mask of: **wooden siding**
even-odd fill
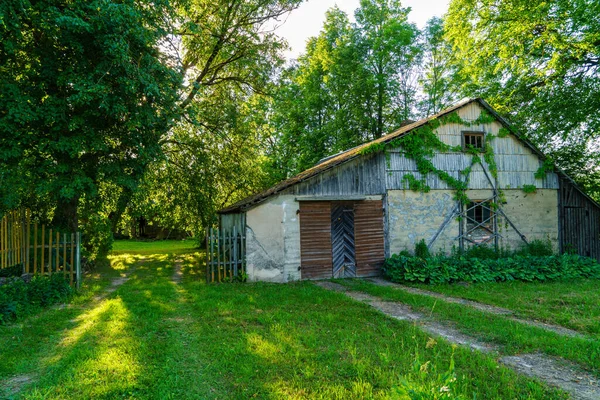
[[[245,232],[246,226],[246,213],[233,213],[231,214],[225,214],[219,215],[219,230],[221,235],[229,235],[233,233],[234,229],[237,233],[241,233]]]
[[[357,276],[363,277],[376,275],[380,274],[381,268],[385,259],[384,236],[384,213],[382,200],[373,200],[369,201],[360,201],[355,203],[354,207],[355,241],[355,249],[357,269]]]
[[[559,219],[560,239],[561,251],[568,251],[574,250],[580,255],[594,258],[600,261],[600,207],[585,196],[566,178],[560,178],[559,203]]]
[[[545,179],[535,179],[535,173],[541,165],[541,159],[529,148],[514,136],[510,135],[503,138],[496,137],[490,143],[493,149],[498,171],[498,185],[502,188],[521,188],[525,185],[534,185],[540,189],[558,189],[558,178],[556,174],[548,173]],[[415,161],[405,157],[400,150],[391,151],[389,165],[386,169],[386,189],[398,190],[407,188],[403,178],[409,173],[421,180],[421,174],[418,173]],[[439,127],[436,132],[441,141],[452,146],[462,146],[462,132],[466,130],[473,131],[480,131],[497,136],[501,126],[499,122],[469,127],[453,123]],[[466,179],[459,173],[470,165],[472,156],[462,152],[438,153],[432,158],[432,162],[437,169],[445,171],[456,179]],[[469,189],[490,189],[490,183],[481,167],[477,166],[473,170],[469,178]],[[463,120],[472,121],[478,117],[482,109],[478,104],[472,103],[457,111]],[[424,181],[433,189],[447,190],[451,189],[446,183],[433,174],[429,174]],[[485,166],[489,176],[489,169],[484,161]]]
[[[320,279],[332,277],[332,258],[331,235],[331,202],[300,202],[300,242],[301,264],[301,273],[302,279]]]
[[[283,193],[287,194],[302,195],[335,196],[342,195],[379,195],[385,193],[385,156],[382,154],[374,154],[367,156],[363,156],[333,168],[288,189]]]

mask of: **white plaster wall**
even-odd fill
[[[300,249],[299,218],[297,212],[299,208],[299,204],[293,195],[280,195],[271,198],[267,201],[247,211],[246,218],[246,228],[247,272],[249,281],[287,282],[300,279]]]
[[[389,190],[388,195],[388,230],[387,235],[390,253],[394,254],[403,250],[414,251],[415,244],[422,239],[428,244],[451,214],[456,204],[453,190],[432,190],[426,194],[409,190]],[[553,189],[539,189],[533,194],[527,194],[521,190],[503,190],[506,204],[502,204],[502,210],[517,229],[529,241],[536,239],[549,240],[555,249],[558,250],[558,202],[557,191]],[[449,253],[454,245],[458,247],[459,223],[457,218],[452,218],[438,237],[430,250],[435,253],[440,252]],[[502,236],[498,245],[508,249],[516,249],[523,245],[521,238],[505,219],[499,216],[498,221],[499,232]],[[492,190],[468,190],[466,194],[471,200],[485,200],[492,196]]]

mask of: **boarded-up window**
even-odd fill
[[[384,242],[384,219],[383,204],[382,200],[374,200],[372,201],[359,201],[355,203],[354,212],[356,259],[357,276],[369,276],[378,275],[385,259]]]
[[[303,279],[319,279],[332,277],[332,258],[331,235],[331,203],[326,201],[314,201],[309,202],[300,202],[300,228],[301,262],[301,274]]]

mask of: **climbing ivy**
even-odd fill
[[[549,158],[546,158],[543,162],[542,164],[535,173],[534,175],[536,179],[544,179],[546,176],[548,172],[553,172],[554,170],[554,165],[553,161]]]
[[[406,174],[403,178],[403,182],[407,184],[410,190],[425,193],[429,192],[431,190],[430,186],[427,185],[424,178],[420,180],[416,179],[415,175],[410,174]]]
[[[536,185],[525,184],[522,188],[523,192],[524,192],[527,194],[532,194],[537,192],[537,188]]]
[[[465,192],[468,188],[468,178],[474,165],[482,162],[480,155],[483,153],[483,157],[488,166],[492,176],[495,180],[498,174],[493,149],[490,143],[496,136],[486,135],[486,143],[483,152],[479,149],[469,146],[465,149],[467,153],[472,155],[471,164],[460,173],[466,177],[465,182],[457,179],[446,172],[435,167],[431,160],[436,152],[463,152],[462,146],[451,146],[441,141],[435,133],[435,130],[444,125],[455,123],[469,127],[477,125],[488,124],[494,122],[495,118],[485,111],[482,111],[476,120],[468,121],[463,119],[455,112],[429,121],[424,125],[416,129],[409,135],[405,135],[387,142],[379,142],[371,144],[360,151],[362,155],[382,152],[386,152],[386,158],[389,169],[390,157],[388,150],[401,147],[405,156],[415,161],[418,171],[423,178],[419,180],[413,174],[407,174],[402,178],[411,190],[427,193],[431,188],[425,183],[425,178],[428,174],[433,173],[455,191],[455,199],[464,204],[470,202]]]

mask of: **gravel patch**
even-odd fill
[[[182,260],[178,258],[175,262],[174,267],[174,271],[172,276],[171,279],[175,284],[180,284],[182,280],[183,276],[182,267]]]
[[[23,387],[35,380],[35,376],[32,374],[23,374],[1,381],[0,382],[0,393],[3,397],[1,398],[10,398],[16,395],[20,392]]]

